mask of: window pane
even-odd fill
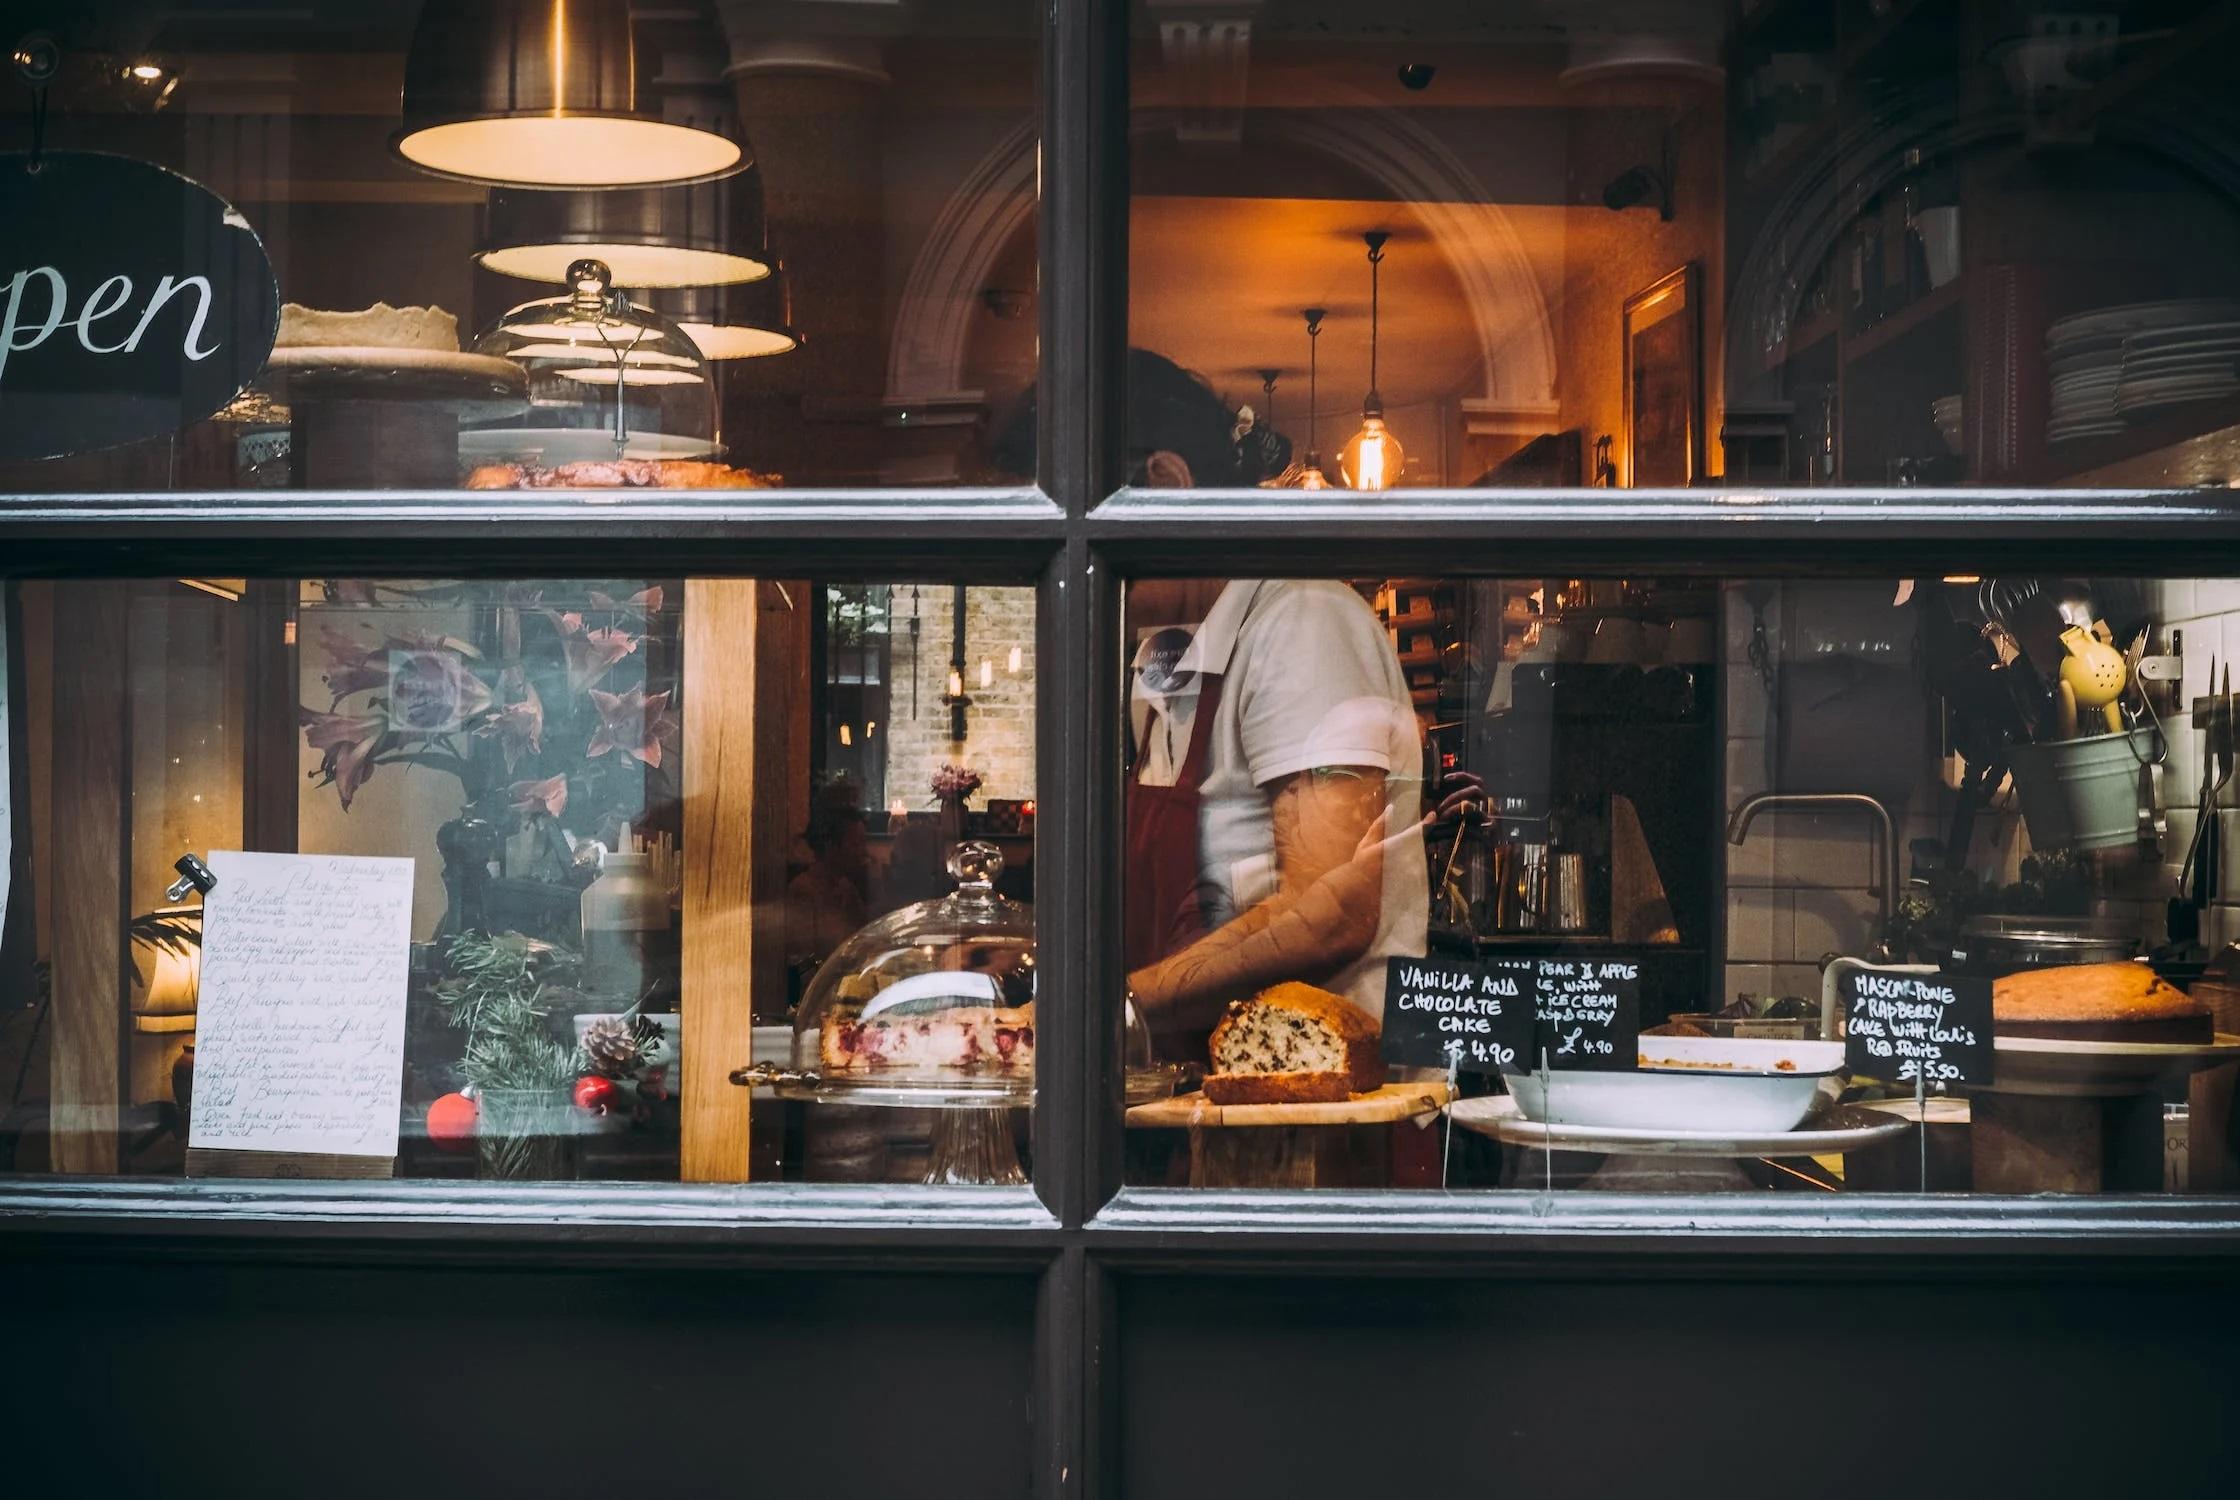
[[[0,1170],[251,1175],[918,1181],[1022,1180],[1034,1055],[1034,592],[939,582],[202,578],[11,585],[9,743],[18,763],[0,819],[30,878],[8,890],[0,969],[0,1075],[9,1085]],[[190,854],[216,877],[209,891],[169,889]],[[760,1063],[753,1089],[729,1075]]]
[[[2183,1],[2072,15],[1975,5],[1762,0],[1759,4],[1474,3],[1470,0],[1192,9],[1145,0],[1135,8],[1130,441],[1135,483],[1174,485],[1501,486],[1764,484],[2224,485],[2235,476],[2240,310],[2229,269],[2240,233],[2224,87],[2222,9]]]
[[[59,70],[48,88],[40,174],[10,172],[0,198],[0,301],[10,309],[0,402],[19,416],[0,446],[0,491],[440,487],[471,483],[929,485],[987,481],[993,435],[1035,381],[1038,9],[1020,0],[941,5],[628,6],[617,0],[560,4],[314,6],[222,14],[194,6],[54,7]],[[605,278],[569,277],[584,259],[604,265]]]
[[[2214,816],[2231,755],[2217,752],[2240,594],[2225,580],[1953,576],[1861,581],[1582,577],[1138,580],[1128,591],[1127,987],[1153,1059],[1131,1071],[1130,1180],[1180,1185],[1992,1192],[2229,1192],[2240,1185],[2227,1074],[2240,1062],[2240,903]]]

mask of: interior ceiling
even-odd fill
[[[1131,204],[1131,341],[1198,373],[1231,400],[1260,403],[1259,366],[1283,369],[1276,404],[1280,427],[1303,442],[1308,346],[1302,308],[1328,308],[1320,350],[1320,444],[1331,451],[1349,434],[1332,426],[1358,411],[1368,378],[1370,275],[1361,233],[1374,227],[1392,231],[1381,273],[1379,379],[1388,408],[1447,398],[1480,383],[1480,348],[1460,283],[1408,209],[1388,203],[1332,200],[1137,197]]]

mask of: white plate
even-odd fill
[[[1809,1129],[1761,1133],[1708,1130],[1651,1131],[1575,1125],[1545,1125],[1525,1119],[1513,1097],[1487,1096],[1458,1101],[1449,1107],[1450,1118],[1465,1128],[1514,1144],[1614,1154],[1728,1157],[1740,1158],[1813,1156],[1853,1151],[1900,1136],[1913,1128],[1907,1120],[1853,1108],[1840,1108],[1818,1118]]]
[[[2049,343],[2184,324],[2210,324],[2231,321],[2240,311],[2240,304],[2227,299],[2191,299],[2124,304],[2066,316],[2049,325],[2047,335]]]
[[[2151,1043],[2095,1042],[2004,1036],[1994,1038],[1993,1082],[1985,1092],[2073,1097],[2118,1097],[2138,1094],[2158,1084],[2240,1059],[2240,1036],[2217,1032],[2210,1043]]]
[[[600,429],[488,428],[460,432],[459,452],[463,462],[520,462],[553,466],[580,461],[611,461],[617,457],[611,431]],[[718,454],[719,445],[711,441],[636,430],[628,432],[622,457],[632,459],[696,459]]]

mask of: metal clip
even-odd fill
[[[176,903],[184,900],[191,890],[207,897],[216,884],[216,878],[204,862],[189,852],[173,863],[180,876],[166,888],[166,896],[169,901]]]

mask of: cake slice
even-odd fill
[[[1211,1071],[1204,1084],[1206,1097],[1213,1103],[1335,1102],[1382,1087],[1386,1070],[1379,1053],[1380,1030],[1371,1018],[1342,997],[1303,983],[1277,984],[1248,1000],[1233,1004],[1210,1038]]]
[[[827,1073],[887,1072],[906,1075],[932,1075],[957,1073],[1032,1075],[1034,1052],[1033,1008],[1029,1005],[1013,1008],[966,1006],[920,1015],[888,1011],[863,1021],[859,1011],[827,1015],[819,1032],[820,1068]]]

